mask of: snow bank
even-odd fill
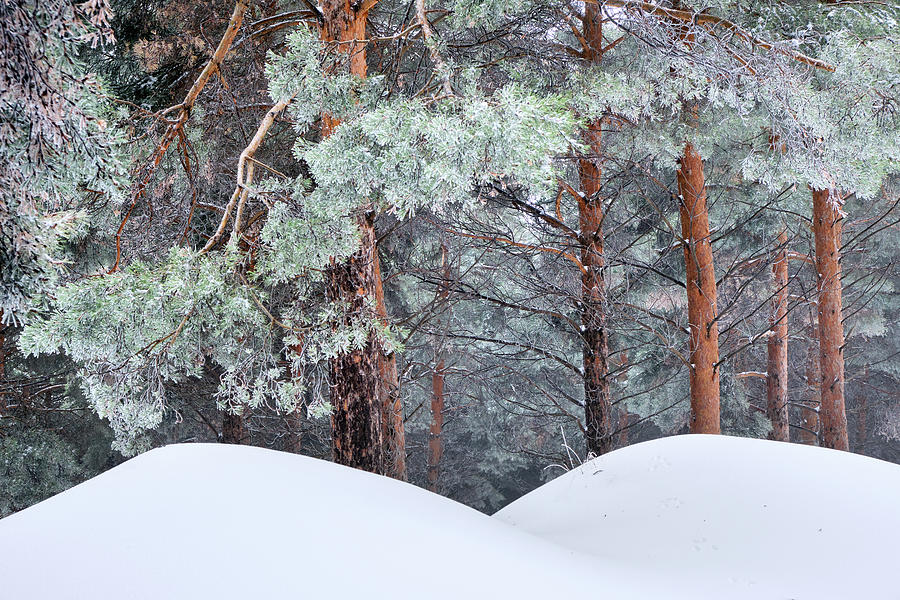
[[[784,443],[719,436],[696,435],[672,437],[631,446],[593,460],[534,491],[497,513],[494,517],[564,547],[592,556],[597,563],[607,566],[614,561],[644,570],[648,577],[669,582],[673,589],[698,599],[900,599],[898,572],[900,559],[900,466],[848,453]]]
[[[625,568],[601,564],[530,535],[466,507],[410,485],[309,458],[249,447],[191,444],[153,450],[68,491],[0,521],[0,597],[4,600],[128,600],[223,599],[264,600],[311,598],[348,599],[552,599],[582,596],[589,589],[611,599],[673,598],[664,587]]]
[[[606,600],[848,599],[897,598],[898,541],[900,537],[900,467],[850,454],[781,443],[714,436],[684,436],[640,444],[601,457],[551,482],[490,517],[410,485],[314,459],[255,448],[223,445],[179,445],[151,451],[64,493],[0,521],[0,600],[187,600],[370,599],[539,600],[600,597]]]

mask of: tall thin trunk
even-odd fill
[[[834,193],[827,190],[813,190],[813,229],[815,240],[818,304],[819,351],[820,363],[820,416],[822,427],[822,446],[830,448],[849,451],[849,446],[844,396],[844,361],[843,354],[844,338],[842,322],[842,298],[840,257],[842,216]]]
[[[787,311],[788,289],[788,262],[786,249],[787,239],[786,233],[782,232],[779,237],[780,248],[772,265],[774,286],[770,319],[770,335],[768,339],[767,386],[767,413],[772,425],[770,439],[789,442],[789,427],[787,393],[788,373],[788,330]]]
[[[330,389],[334,411],[332,415],[332,454],[336,462],[365,470],[394,476],[402,479],[406,477],[403,423],[398,388],[395,358],[386,354],[381,340],[372,334],[363,348],[349,352],[329,360]],[[369,299],[375,301],[376,309],[375,318],[386,318],[381,277],[378,260],[372,207],[363,207],[358,218],[360,245],[356,253],[342,264],[333,264],[329,270],[327,285],[329,299],[342,304],[348,310],[344,326],[349,326],[352,317],[366,314]],[[336,51],[348,54],[351,73],[363,79],[366,75],[366,28],[367,14],[360,4],[349,0],[325,0],[321,4],[323,19],[321,38],[327,42],[340,42]],[[322,136],[328,136],[340,123],[329,115],[322,115]]]
[[[863,393],[859,395],[859,405],[857,415],[857,451],[864,454],[868,435],[867,421],[868,419],[868,409],[867,394]],[[865,382],[868,383],[869,377],[869,365],[865,366]]]
[[[601,455],[613,449],[610,385],[608,379],[608,337],[606,327],[606,318],[603,246],[603,201],[601,196],[602,168],[600,159],[602,135],[602,120],[594,120],[584,132],[583,137],[590,150],[590,155],[579,159],[578,164],[582,195],[578,200],[582,271],[581,282],[581,307],[583,370],[585,402],[585,432],[587,451],[595,455]],[[587,4],[583,20],[583,36],[587,44],[584,50],[585,59],[598,64],[602,58],[602,14],[599,5]]]
[[[435,358],[435,365],[432,375],[431,420],[429,431],[427,461],[427,489],[436,493],[439,489],[440,464],[443,452],[443,426],[445,403],[444,385],[445,381],[445,363],[442,339],[436,347]],[[443,310],[442,304],[449,298],[450,265],[448,260],[446,243],[442,241],[441,248],[442,280],[438,295],[439,301],[438,310]]]
[[[680,203],[680,214],[686,270],[686,280],[690,337],[690,379],[691,411],[690,432],[720,434],[720,406],[718,328],[716,320],[717,310],[717,294],[713,258],[711,247],[708,209],[702,158],[689,141],[685,147],[677,174]]]
[[[621,405],[618,408],[618,434],[616,443],[618,448],[623,448],[629,444],[628,436],[630,425],[630,414],[627,407],[621,399],[617,402]],[[628,352],[623,350],[619,354],[618,367],[620,372],[615,378],[619,388],[623,390],[627,382],[628,371],[627,367],[628,363]]]
[[[811,318],[810,328],[811,332],[810,344],[808,353],[806,374],[807,386],[806,399],[801,403],[800,412],[800,426],[798,438],[800,443],[814,446],[819,445],[819,432],[820,428],[818,408],[819,400],[819,379],[818,340],[818,332],[815,321]]]
[[[431,421],[429,431],[427,461],[427,489],[433,492],[438,491],[441,458],[443,453],[443,413],[445,406],[444,386],[445,380],[445,363],[442,357],[437,363],[432,374]]]
[[[379,364],[379,392],[384,432],[388,455],[385,474],[399,480],[407,481],[405,434],[403,408],[395,352],[386,353],[383,348],[379,348],[378,356]],[[388,318],[383,289],[383,283],[377,246],[374,250],[375,268],[375,288],[376,310],[380,319],[387,325]]]
[[[677,173],[683,246],[685,259],[689,330],[691,419],[690,432],[716,434],[721,433],[720,414],[719,356],[717,314],[717,292],[711,243],[705,179],[702,158],[691,143],[686,142]],[[679,37],[690,49],[696,41],[690,25],[680,24],[677,28]],[[694,105],[688,108],[688,122],[696,128],[699,106]],[[673,0],[674,9],[683,9],[681,0]]]

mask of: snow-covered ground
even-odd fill
[[[598,564],[622,563],[643,570],[646,574],[698,599],[776,599],[895,600],[900,598],[900,466],[848,453],[787,443],[722,436],[693,435],[672,437],[627,447],[593,460],[528,494],[497,513],[494,517],[555,543],[593,557]]]
[[[219,445],[179,445],[151,451],[64,493],[0,521],[0,596],[3,600],[244,599],[319,598],[541,600],[573,597],[610,599],[897,598],[900,485],[900,466],[843,453],[778,443],[711,436],[684,436],[640,444],[603,456],[523,497],[492,518],[410,485],[309,458],[255,448]]]

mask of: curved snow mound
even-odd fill
[[[0,521],[0,597],[4,600],[115,600],[292,599],[305,598],[354,599],[551,599],[582,596],[593,589],[610,599],[678,598],[659,583],[620,566],[600,564],[461,505],[410,485],[311,458],[248,447],[192,444],[155,449],[53,498]]]
[[[681,436],[631,446],[596,459],[523,497],[492,518],[413,486],[315,459],[249,447],[197,444],[172,446],[147,453],[62,494],[0,521],[0,598],[12,600],[161,600],[328,598],[332,599],[543,600],[573,597],[618,600],[806,599],[896,598],[896,545],[900,535],[900,467],[851,454],[780,443],[715,436]]]
[[[499,511],[494,517],[557,544],[593,557],[598,564],[620,563],[640,567],[650,578],[669,582],[672,588],[696,598],[825,599],[900,598],[897,586],[900,531],[900,466],[853,454],[793,444],[721,436],[693,435],[667,438],[631,446],[597,458],[547,484]]]

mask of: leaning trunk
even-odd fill
[[[841,313],[842,302],[840,254],[842,215],[833,192],[826,190],[813,190],[813,229],[815,241],[818,303],[819,354],[820,362],[820,416],[822,428],[822,445],[829,448],[849,450],[844,394],[844,363],[843,354],[844,338]]]
[[[600,164],[602,120],[594,120],[584,132],[583,136],[591,154],[581,158],[578,163],[582,194],[578,201],[582,272],[581,277],[581,313],[584,393],[585,397],[585,431],[587,451],[595,455],[601,455],[613,449],[610,385],[608,379],[608,345],[606,323],[605,288],[603,274],[603,210],[601,192],[602,169]],[[586,60],[597,63],[602,59],[602,17],[599,5],[587,4],[583,21],[583,36],[589,46],[584,49]]]
[[[770,322],[770,335],[768,339],[767,388],[767,413],[772,425],[770,439],[789,442],[789,428],[787,394],[788,360],[788,334],[787,311],[788,289],[788,263],[786,251],[787,237],[783,232],[779,237],[780,249],[772,265],[774,284]]]
[[[717,292],[710,238],[709,219],[702,159],[691,143],[686,143],[677,174],[677,179],[681,205],[680,214],[685,259],[689,325],[691,418],[690,429],[692,433],[720,434],[719,357],[716,297]]]

